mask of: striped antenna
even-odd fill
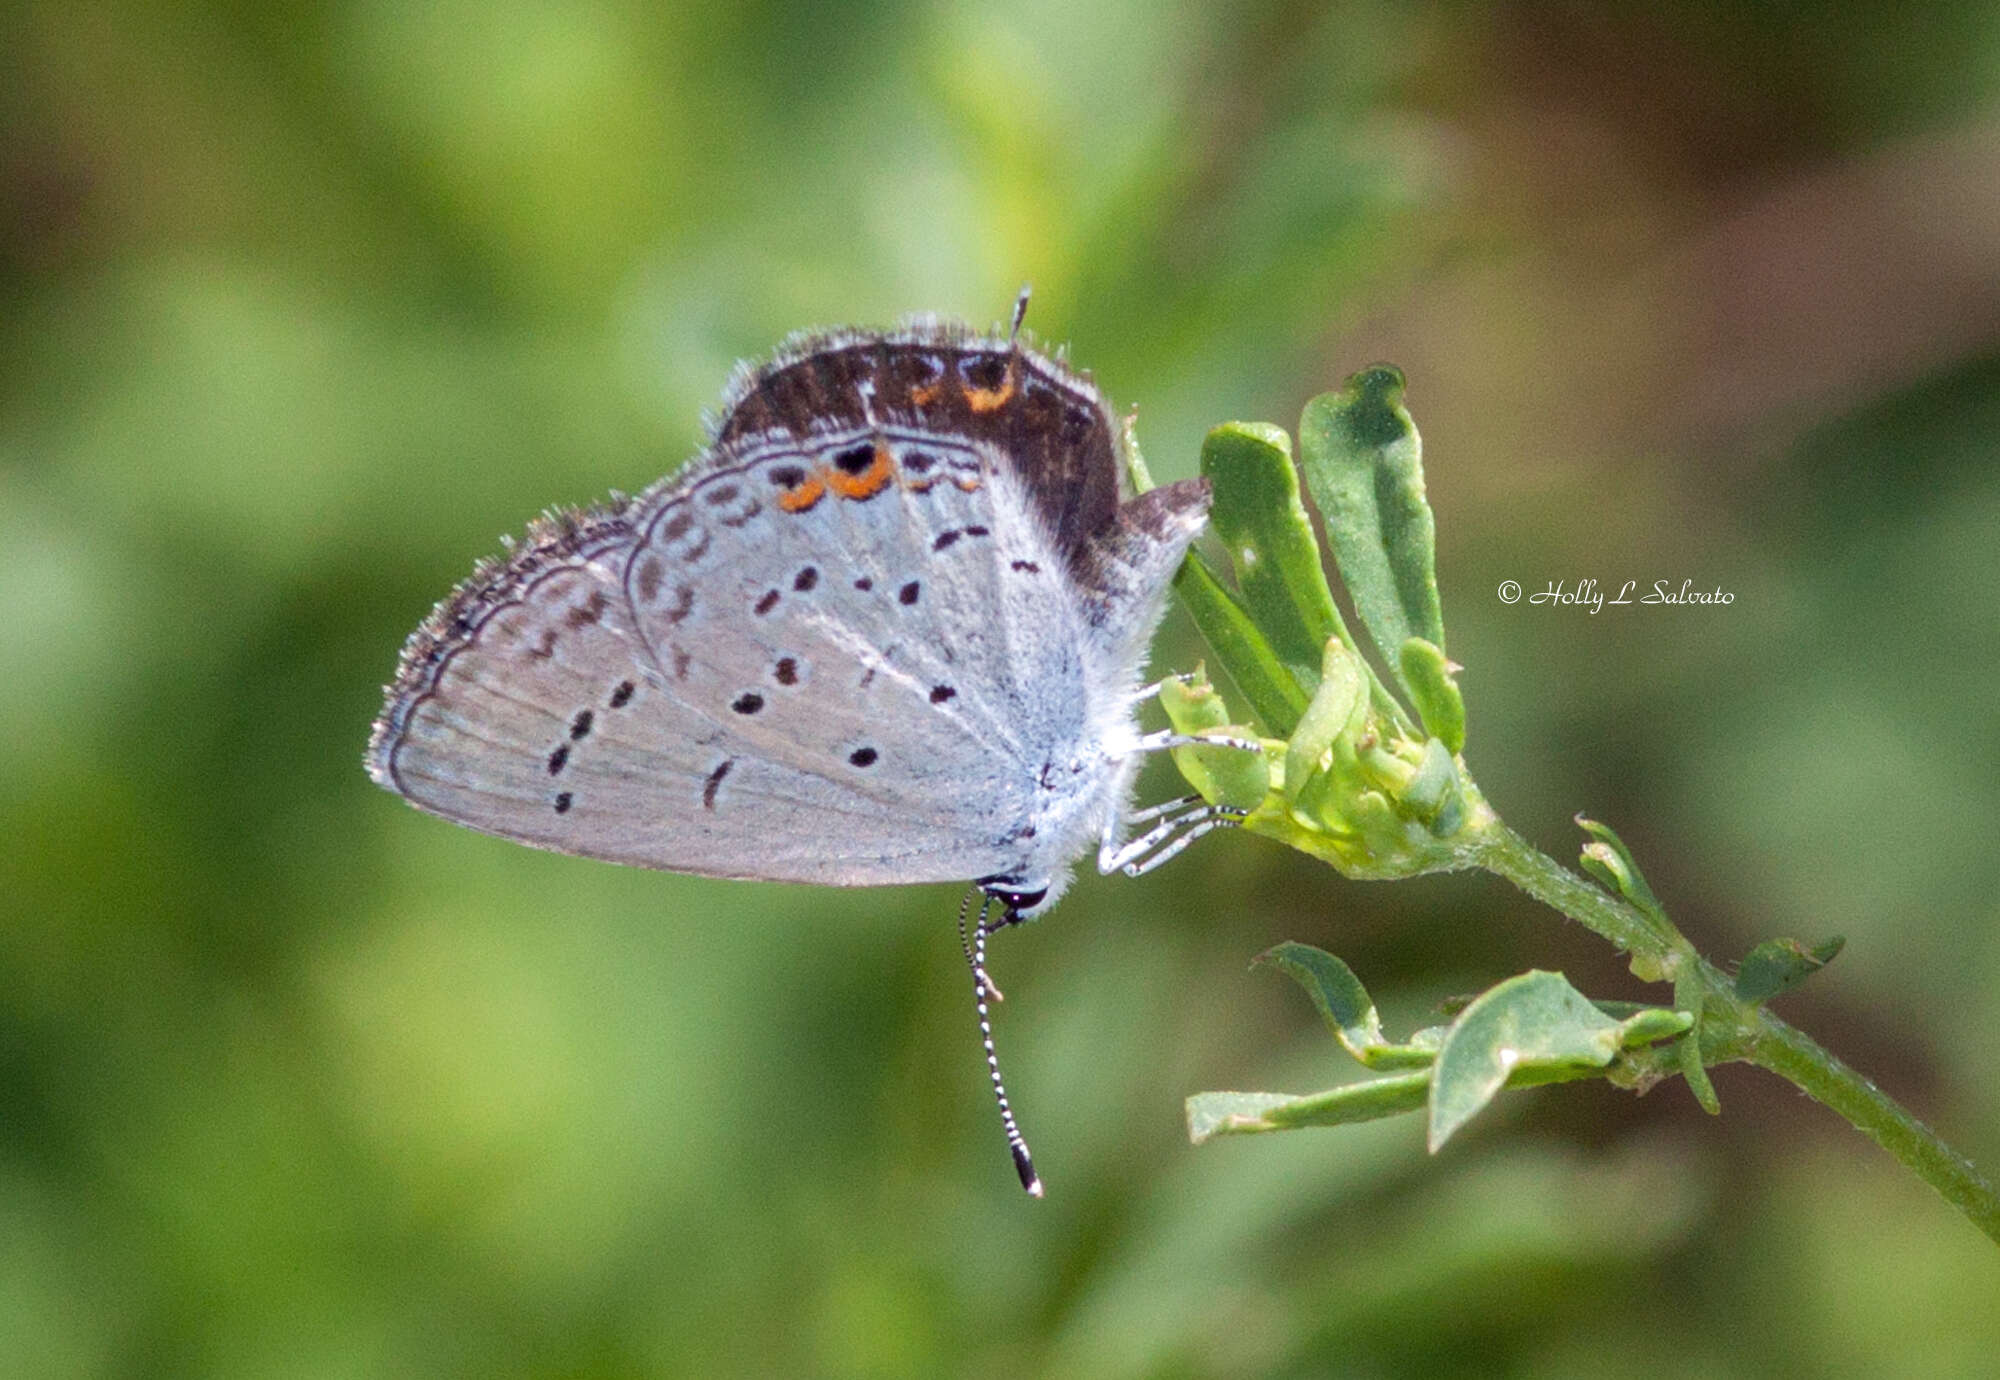
[[[1011,922],[1011,916],[1002,920],[998,926],[989,926],[988,915],[994,898],[981,893],[978,921],[968,938],[967,921],[975,889],[967,893],[961,905],[958,922],[961,945],[972,974],[979,1028],[991,1079],[1009,1148],[1023,1188],[1031,1196],[1039,1198],[1044,1194],[1043,1186],[1035,1170],[1029,1150],[1015,1120],[1003,1083],[989,1018],[989,1001],[1001,1001],[1002,995],[985,970],[984,962],[986,941],[989,934]]]

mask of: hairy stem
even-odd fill
[[[1743,1059],[1778,1074],[1852,1123],[1939,1192],[1996,1243],[2000,1243],[2000,1196],[1972,1163],[1881,1090],[1872,1080],[1857,1072],[1801,1032],[1759,1007],[1755,1013],[1757,1025]]]
[[[1697,960],[1690,945],[1680,934],[1540,852],[1495,818],[1483,829],[1471,850],[1471,863],[1506,879],[1529,895],[1582,924],[1624,951],[1672,976],[1686,964]]]

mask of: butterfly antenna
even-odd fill
[[[1001,994],[986,973],[984,963],[986,939],[994,928],[1002,927],[1009,922],[1003,919],[1000,926],[989,926],[988,915],[993,898],[982,895],[977,923],[967,935],[967,921],[973,892],[968,892],[960,907],[959,928],[962,947],[972,973],[976,1006],[983,1047],[1009,1148],[1023,1188],[1030,1196],[1041,1198],[1045,1192],[1013,1113],[1003,1083],[989,1018],[989,1000],[999,1000]]]
[[[1018,339],[1030,298],[1032,286],[1024,284],[1019,293],[1013,310],[1009,341],[1010,348],[1018,344]]]

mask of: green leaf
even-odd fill
[[[1289,735],[1310,696],[1289,674],[1240,603],[1195,550],[1190,549],[1174,579],[1174,588],[1221,666],[1268,729],[1279,737]],[[1128,415],[1120,428],[1120,449],[1134,492],[1142,494],[1155,487],[1137,438],[1135,417]]]
[[[1228,805],[1247,812],[1261,804],[1270,790],[1271,770],[1269,759],[1262,753],[1231,747],[1176,747],[1171,754],[1183,777],[1211,804]],[[1242,728],[1231,723],[1228,707],[1207,679],[1204,668],[1199,665],[1192,674],[1168,679],[1162,684],[1158,698],[1176,732],[1193,735],[1231,729],[1241,734]]]
[[[1580,859],[1583,869],[1608,890],[1622,897],[1656,922],[1665,922],[1664,911],[1627,847],[1610,827],[1579,814],[1575,818],[1576,825],[1593,836],[1593,842],[1584,845]]]
[[[1287,798],[1302,805],[1334,784],[1335,744],[1345,735],[1351,738],[1362,726],[1369,700],[1369,682],[1366,669],[1354,652],[1338,641],[1329,641],[1324,650],[1319,686],[1293,730],[1287,746],[1284,788]]]
[[[1809,949],[1796,940],[1786,938],[1771,940],[1758,945],[1745,958],[1739,967],[1734,986],[1737,997],[1750,1003],[1761,1003],[1796,986],[1828,964],[1844,947],[1844,937],[1836,936]]]
[[[1222,669],[1240,690],[1246,702],[1273,736],[1289,737],[1310,702],[1308,693],[1292,676],[1236,597],[1208,567],[1199,553],[1191,550],[1174,578],[1174,588]]]
[[[1431,1078],[1429,1069],[1371,1079],[1313,1094],[1297,1095],[1262,1093],[1211,1092],[1192,1095],[1185,1102],[1190,1138],[1196,1145],[1218,1135],[1251,1134],[1308,1127],[1349,1124],[1417,1111],[1424,1106]]]
[[[1512,1080],[1517,1082],[1552,1081],[1570,1070],[1606,1067],[1622,1047],[1622,1024],[1603,1014],[1557,972],[1532,971],[1499,983],[1474,1000],[1454,1022],[1437,1057],[1430,1095],[1429,1149],[1435,1152]]]
[[[1184,1101],[1190,1141],[1197,1146],[1217,1135],[1246,1133],[1280,1128],[1262,1123],[1264,1114],[1298,1099],[1290,1094],[1225,1092],[1208,1092],[1191,1095]]]
[[[1377,1008],[1359,980],[1339,958],[1309,945],[1287,941],[1256,959],[1282,969],[1305,989],[1342,1045],[1365,1066],[1411,1070],[1307,1095],[1211,1091],[1188,1098],[1186,1105],[1191,1140],[1198,1144],[1214,1136],[1341,1124],[1400,1114],[1430,1103],[1433,1151],[1503,1086],[1525,1086],[1595,1075],[1623,1050],[1684,1033],[1693,1023],[1688,1013],[1626,1003],[1607,1003],[1622,1019],[1585,999],[1558,974],[1533,971],[1502,983],[1467,1004],[1450,1028],[1421,1030],[1406,1046],[1385,1044]]]
[[[1656,1007],[1642,1007],[1620,1022],[1619,1041],[1620,1049],[1630,1049],[1684,1033],[1694,1026],[1694,1017],[1688,1012]]]
[[[1332,636],[1347,637],[1328,585],[1318,545],[1300,495],[1289,435],[1281,428],[1265,423],[1231,422],[1210,430],[1201,449],[1200,468],[1213,487],[1211,527],[1230,555],[1242,603],[1279,658],[1308,692],[1317,686],[1323,647]]]
[[[1310,945],[1286,941],[1258,956],[1254,963],[1273,965],[1294,979],[1309,995],[1329,1028],[1351,1056],[1370,1068],[1405,1068],[1429,1066],[1435,1051],[1387,1042],[1374,1003],[1356,975],[1338,957]]]
[[[1434,1059],[1437,1051],[1441,1049],[1450,1027],[1443,1025],[1423,1027],[1412,1033],[1406,1043],[1409,1048],[1424,1051]]]
[[[1700,1107],[1712,1117],[1721,1114],[1720,1100],[1704,1063],[1700,1030],[1704,1004],[1697,984],[1689,983],[1688,1006],[1692,1032],[1677,1048],[1677,1060],[1684,1081]],[[1678,993],[1682,984],[1677,983],[1677,1002],[1684,999]]]
[[[1464,822],[1465,810],[1463,794],[1456,761],[1444,744],[1434,737],[1425,742],[1422,759],[1416,772],[1401,794],[1401,801],[1439,838],[1451,837]]]
[[[1447,647],[1435,575],[1435,523],[1426,499],[1419,436],[1403,403],[1404,376],[1384,364],[1353,375],[1340,391],[1322,395],[1307,403],[1300,425],[1300,448],[1305,480],[1319,508],[1343,580],[1373,643],[1415,701],[1400,658],[1403,646],[1414,636],[1443,651]]]
[[[1462,694],[1453,674],[1456,668],[1436,645],[1422,638],[1412,637],[1402,644],[1399,656],[1401,677],[1425,730],[1455,755],[1463,751],[1465,744],[1465,712]]]

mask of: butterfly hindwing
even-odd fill
[[[1040,750],[1037,733],[1064,733],[1063,716],[1032,712],[1034,694],[1075,702],[1074,686],[1051,683],[1078,634],[1048,590],[1021,591],[1051,559],[1032,524],[998,517],[975,467],[923,493],[888,487],[866,499],[823,496],[842,507],[812,519],[748,497],[767,470],[812,458],[781,455],[718,465],[613,519],[538,533],[502,571],[476,580],[427,623],[385,715],[371,759],[379,778],[425,808],[476,828],[558,851],[701,874],[844,883],[959,879],[1007,870],[1016,821],[1034,809],[1024,757]]]

